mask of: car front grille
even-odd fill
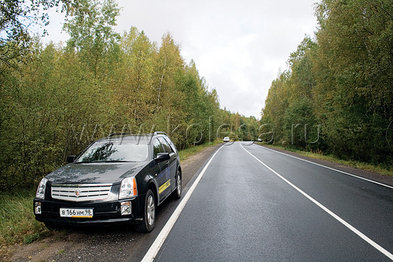
[[[54,184],[51,187],[51,197],[54,199],[77,202],[103,200],[107,198],[111,190],[111,184]]]

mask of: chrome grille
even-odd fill
[[[86,201],[90,201],[103,200],[107,198],[111,190],[111,184],[66,184],[53,184],[51,187],[51,195],[53,199],[78,202]]]

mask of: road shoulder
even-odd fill
[[[283,149],[264,146],[265,145],[255,144],[257,145],[271,150],[276,151],[290,155],[299,158],[309,161],[332,168],[345,172],[364,178],[388,185],[393,186],[393,176],[384,175],[369,171],[356,168],[337,163],[331,161],[318,159],[305,156],[289,151]]]

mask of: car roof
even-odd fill
[[[122,141],[131,142],[133,141],[141,143],[146,143],[150,142],[153,137],[159,136],[163,136],[167,137],[166,133],[158,131],[157,132],[151,133],[140,134],[120,133],[115,133],[111,134],[104,138],[102,138],[96,141],[97,142],[117,141]]]

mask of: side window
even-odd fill
[[[178,153],[177,152],[177,150],[175,146],[171,140],[167,137],[164,137],[164,140],[168,142],[172,150],[172,152]]]
[[[153,141],[153,154],[154,156],[152,157],[156,158],[158,153],[163,153],[164,151],[162,147],[162,146],[159,141],[155,138]]]
[[[160,137],[158,138],[161,143],[162,144],[164,148],[167,153],[172,153],[173,151],[169,144],[168,143],[163,137]]]

